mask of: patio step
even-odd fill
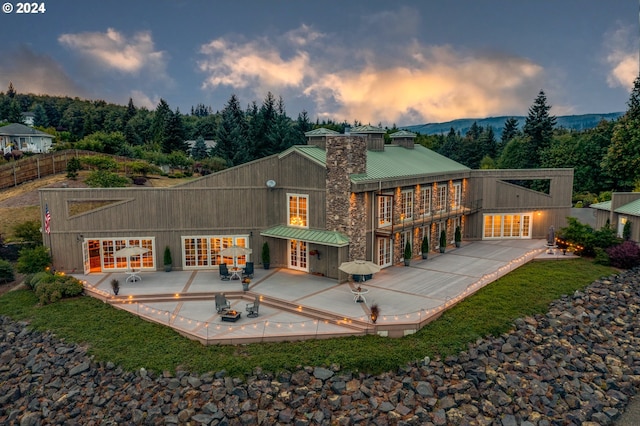
[[[261,297],[261,304],[283,311],[292,313],[321,321],[324,321],[367,334],[372,329],[372,325],[366,321],[340,316],[334,313],[280,299],[251,292],[235,291],[227,291],[223,293],[227,299],[242,299],[250,302],[254,300],[256,296]],[[153,303],[173,301],[201,301],[206,300],[215,301],[215,293],[188,293],[166,294],[134,295],[122,295],[110,297],[107,302],[112,304],[147,303]]]

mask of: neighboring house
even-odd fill
[[[616,233],[619,237],[623,237],[623,230],[626,223],[630,221],[631,239],[634,241],[640,241],[640,193],[636,192],[614,192],[610,201],[603,202],[589,205],[595,210],[596,218],[596,229],[599,229],[608,224],[616,229]]]
[[[6,126],[0,127],[0,149],[6,152],[11,148],[18,149],[24,152],[41,153],[45,153],[49,151],[53,142],[53,136],[44,132],[32,128],[22,124],[14,123]]]
[[[215,140],[204,140],[205,145],[208,151],[209,150],[214,149],[217,143]],[[189,149],[193,149],[194,145],[195,147],[196,140],[187,140],[184,142],[188,145]]]
[[[261,247],[265,241],[271,248],[271,266],[289,268],[343,280],[348,277],[337,269],[342,262],[357,259],[370,260],[383,267],[401,263],[405,242],[410,241],[414,255],[419,255],[422,236],[428,236],[432,250],[438,250],[440,230],[446,231],[448,245],[453,245],[455,227],[460,226],[464,240],[545,238],[550,225],[564,227],[570,214],[573,174],[573,169],[474,170],[414,143],[415,134],[403,131],[390,135],[394,144],[384,145],[384,130],[370,125],[352,128],[347,136],[325,129],[307,132],[308,144],[291,147],[284,152],[237,166],[170,188],[112,188],[108,189],[48,188],[39,190],[42,212],[47,205],[51,214],[51,233],[45,236],[45,244],[52,249],[55,269],[64,271],[107,272],[133,268],[154,271],[162,268],[162,254],[165,246],[172,248],[175,269],[215,269],[222,263],[233,263],[234,259],[221,256],[219,251],[233,244],[253,248],[253,254],[235,260],[241,265],[250,260],[259,266]],[[139,258],[115,258],[112,253],[127,245],[141,246],[151,250]],[[525,188],[520,184],[531,179],[547,181],[547,191],[541,192]]]
[[[31,112],[24,112],[22,113],[21,113],[23,125],[24,124],[28,126],[33,126],[35,118],[35,114]]]

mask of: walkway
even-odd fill
[[[547,259],[567,259],[561,253],[546,254],[543,240],[502,240],[465,243],[461,248],[451,248],[444,255],[431,253],[428,260],[412,260],[410,267],[396,266],[384,269],[371,280],[360,285],[370,290],[366,295],[367,303],[355,303],[352,292],[353,283],[338,284],[336,280],[286,269],[256,270],[248,292],[243,292],[239,281],[221,281],[217,271],[183,271],[142,273],[142,281],[125,283],[126,273],[91,274],[77,277],[85,281],[86,293],[147,319],[170,326],[182,334],[205,344],[235,344],[268,341],[296,340],[370,334],[396,337],[413,333],[437,317],[446,309],[495,280],[536,257]],[[222,322],[215,309],[214,294],[220,292],[224,293],[234,309],[243,313],[242,318],[234,323]],[[257,296],[262,299],[258,318],[246,318],[245,307]],[[369,306],[379,304],[380,316],[374,325],[369,318]],[[114,277],[121,281],[119,296],[112,295],[110,282]]]

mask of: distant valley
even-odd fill
[[[509,118],[517,118],[520,129],[524,124],[527,116],[501,116],[481,119],[459,119],[447,122],[405,126],[400,128],[413,132],[425,135],[442,134],[448,134],[451,128],[463,135],[468,131],[474,122],[479,126],[485,128],[488,126],[492,127],[497,137],[500,138],[505,121]],[[596,127],[599,122],[603,120],[611,121],[615,120],[624,115],[624,112],[613,112],[615,113],[591,114],[558,116],[556,127],[574,130],[584,130]]]

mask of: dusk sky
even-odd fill
[[[19,93],[62,95],[126,104],[131,96],[135,105],[154,109],[161,97],[185,114],[199,102],[220,111],[234,92],[244,106],[255,100],[260,104],[268,91],[283,97],[289,115],[294,119],[304,108],[312,119],[358,120],[366,124],[401,125],[441,122],[459,118],[480,118],[505,115],[525,115],[540,90],[545,90],[554,115],[625,111],[633,82],[638,73],[639,51],[638,0],[424,0],[420,1],[334,0],[317,1],[291,0],[51,0],[43,2],[46,12],[37,14],[17,14],[18,3],[11,0],[12,12],[0,14],[0,38],[3,50],[0,65],[0,91],[5,91],[11,81]]]

